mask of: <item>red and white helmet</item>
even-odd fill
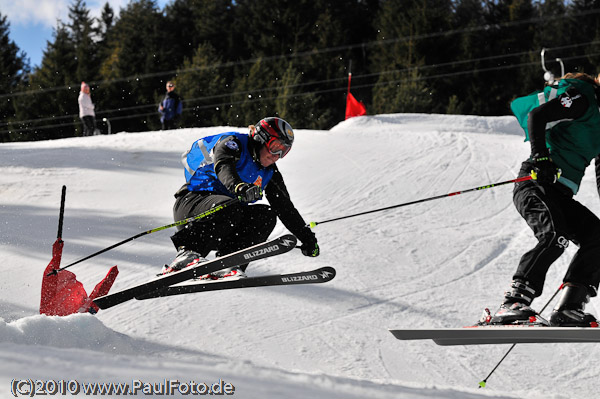
[[[256,124],[251,136],[254,140],[266,146],[270,153],[283,157],[288,153],[292,146],[294,139],[294,134],[291,125],[281,118],[273,117],[269,117],[261,120]]]

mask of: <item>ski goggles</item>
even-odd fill
[[[278,138],[272,137],[265,145],[270,154],[277,155],[282,158],[290,151],[291,147]]]

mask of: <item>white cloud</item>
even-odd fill
[[[21,25],[25,26],[32,25],[41,25],[54,27],[58,18],[63,19],[67,14],[69,0],[23,0],[19,1],[9,0],[0,0],[0,9],[3,15],[6,15],[12,26],[17,25]]]
[[[0,0],[0,12],[5,15],[12,26],[20,25],[25,26],[41,25],[47,27],[56,27],[57,19],[66,22],[68,15],[68,7],[73,4],[73,0]],[[120,9],[126,6],[129,0],[89,0],[85,2],[86,6],[90,11],[90,16],[95,17],[99,17],[104,4],[108,2],[111,6],[117,15]],[[159,1],[159,4],[164,2]]]

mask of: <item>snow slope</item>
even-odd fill
[[[387,329],[410,327],[455,327],[475,323],[484,307],[496,308],[522,253],[534,245],[534,239],[512,205],[511,184],[321,225],[315,228],[323,254],[317,258],[302,257],[299,251],[251,264],[249,274],[298,271],[331,264],[338,275],[330,284],[235,290],[129,302],[93,315],[38,316],[42,271],[49,262],[56,233],[61,186],[67,185],[63,265],[148,229],[172,223],[173,194],[184,182],[179,156],[199,137],[233,129],[215,127],[162,132],[130,133],[29,143],[0,143],[0,398],[9,398],[13,379],[59,379],[91,383],[158,383],[170,380],[233,384],[235,398],[590,398],[597,389],[599,346],[591,344],[518,345],[481,390],[476,388],[510,346],[441,347],[426,341],[405,342],[394,339]],[[293,152],[278,163],[294,202],[307,221],[320,221],[515,178],[521,161],[529,154],[514,118],[407,114],[355,117],[327,131],[297,130]],[[166,230],[143,237],[71,268],[89,292],[115,263],[121,271],[112,290],[122,289],[152,277],[175,253]],[[534,303],[541,307],[557,289],[574,250],[572,245],[550,271],[543,296]],[[589,173],[577,198],[598,214],[600,209],[593,176]],[[597,299],[587,309],[599,315]],[[286,232],[279,223],[272,236]]]

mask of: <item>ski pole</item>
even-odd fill
[[[171,224],[155,228],[135,235],[126,239],[87,256],[61,268],[53,270],[49,275],[57,274],[59,272],[86,260],[101,254],[117,247],[121,245],[134,240],[143,236],[177,226],[184,225],[193,221],[198,220],[213,214],[239,201],[236,197],[227,201],[212,208],[207,211],[195,216],[175,222]]]
[[[486,185],[465,190],[436,196],[419,200],[409,202],[386,207],[340,217],[318,222],[310,222],[309,224],[310,228],[314,228],[317,225],[340,220],[349,218],[368,214],[392,209],[415,204],[448,197],[457,195],[469,192],[481,190],[495,187],[507,184],[531,180],[532,176],[526,176],[519,178],[510,180]]]
[[[57,239],[58,241],[62,241],[62,232],[63,228],[64,212],[65,205],[66,191],[66,187],[64,184],[62,187],[61,200],[61,202],[59,214],[59,221],[58,226]]]
[[[484,388],[486,385],[487,381],[504,360],[514,348],[514,347],[518,344],[514,343],[512,345],[507,351],[501,359],[487,376],[486,378],[479,383],[479,387],[477,388]],[[541,314],[556,296],[563,287],[562,283],[561,285],[558,289],[547,302],[540,311],[539,314]]]

